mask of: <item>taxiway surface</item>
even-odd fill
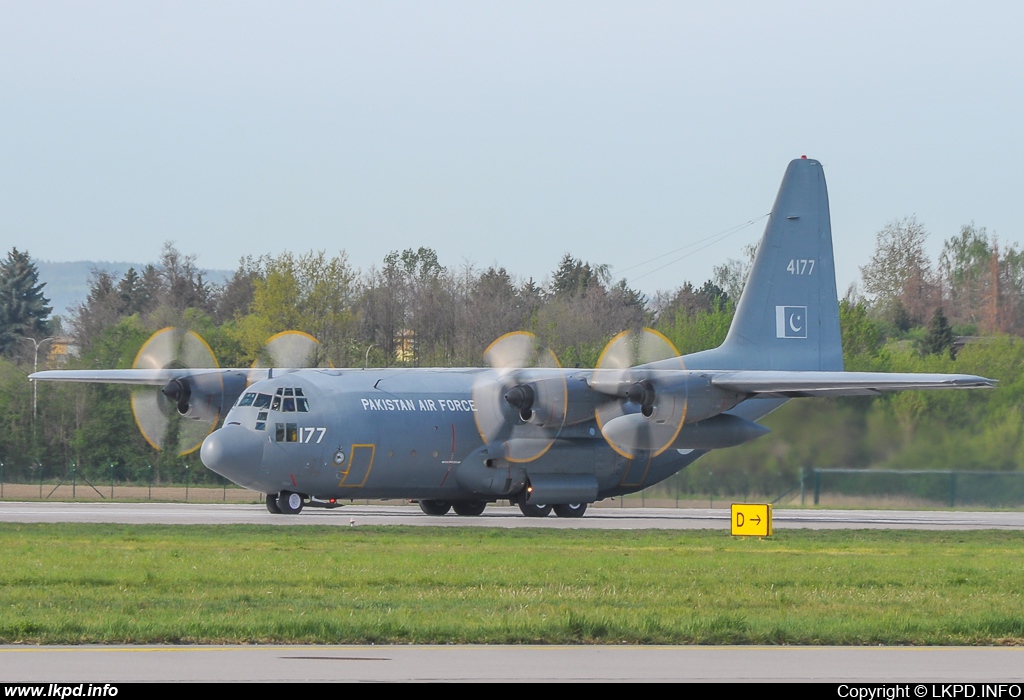
[[[250,504],[87,503],[34,502],[0,502],[0,522],[60,522],[189,525],[203,524],[326,525],[341,526],[386,525],[513,528],[529,527],[589,529],[729,529],[730,509],[591,508],[583,518],[526,518],[514,507],[489,506],[483,515],[475,517],[445,516],[426,516],[415,505],[397,506],[349,505],[332,510],[307,508],[297,516],[271,515],[263,506]],[[783,509],[772,511],[775,529],[798,528],[821,529],[917,529],[940,530],[995,529],[1024,530],[1024,512],[819,510],[815,509]]]
[[[599,682],[648,681],[765,682],[800,681],[876,683],[910,682],[908,697],[933,697],[932,684],[964,682],[1011,683],[1024,681],[1024,647],[881,647],[591,646],[408,646],[158,646],[0,647],[0,675],[6,682],[255,681],[515,681]],[[927,693],[914,693],[918,683],[925,686]]]

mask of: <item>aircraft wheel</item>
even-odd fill
[[[277,503],[278,495],[276,494],[266,494],[266,506],[268,511],[272,514],[281,514],[282,512]]]
[[[518,504],[520,509],[524,516],[529,517],[546,517],[552,512],[552,506],[543,504],[527,504],[521,500]]]
[[[572,504],[558,504],[553,507],[555,513],[558,517],[567,518],[578,518],[583,516],[587,509],[588,505],[587,503],[574,503]]]
[[[419,500],[419,506],[424,513],[428,515],[442,516],[447,514],[452,507],[451,503],[446,501],[426,500]]]
[[[453,503],[453,508],[456,513],[461,516],[480,516],[484,511],[487,504],[485,501],[470,501],[466,502],[457,502]]]
[[[303,497],[299,494],[287,491],[283,491],[278,495],[277,502],[277,506],[282,514],[296,514],[300,513],[303,507]]]

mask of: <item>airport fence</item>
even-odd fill
[[[204,468],[185,465],[161,474],[155,465],[91,465],[84,469],[73,463],[66,465],[47,465],[39,462],[13,466],[0,461],[0,499],[13,500],[102,500],[155,501],[240,502],[259,501],[259,495],[235,485],[226,479]]]
[[[1024,507],[1024,471],[829,469],[807,468],[797,473],[781,474],[752,473],[742,469],[710,471],[690,468],[640,492],[616,498],[610,505],[621,507],[722,507],[734,502],[772,503],[778,507],[811,506],[879,508],[960,508],[1003,509]]]
[[[810,500],[813,505],[841,504],[852,499],[900,499],[923,505],[949,507],[1015,508],[1024,505],[1024,472],[971,471],[965,470],[887,470],[865,469],[810,469],[803,472],[799,490],[800,503],[805,504]]]

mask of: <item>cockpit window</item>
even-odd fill
[[[302,389],[293,387],[278,387],[274,395],[261,393],[248,392],[240,400],[239,405],[285,412],[310,412],[308,400],[304,397]],[[265,420],[264,416],[259,420]]]

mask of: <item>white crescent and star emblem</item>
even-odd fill
[[[790,330],[794,333],[800,333],[802,330],[802,325],[797,325],[797,321],[802,321],[802,316],[797,313],[792,313],[789,317],[789,326]]]

